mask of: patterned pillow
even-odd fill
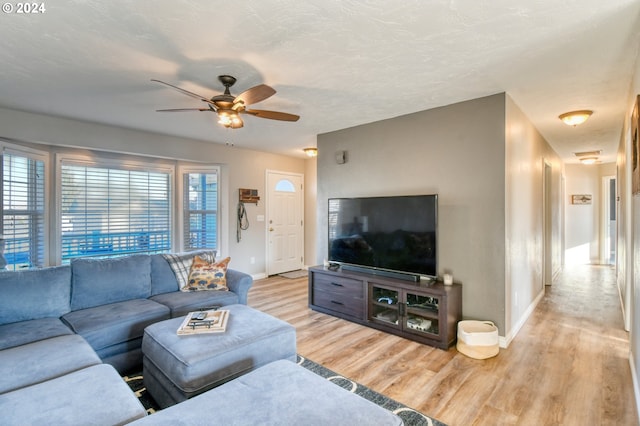
[[[182,290],[187,284],[190,271],[195,254],[193,253],[182,253],[180,254],[163,254],[163,256],[168,263],[174,273],[179,289]],[[208,262],[214,262],[215,260],[216,251],[203,251],[196,254]]]
[[[226,283],[226,273],[230,257],[228,257],[217,263],[210,263],[198,256],[195,256],[191,268],[187,284],[181,291],[223,290],[228,290]]]

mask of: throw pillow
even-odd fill
[[[214,262],[216,251],[204,251],[197,253],[167,254],[163,254],[163,256],[168,263],[174,273],[179,289],[182,290],[187,284],[189,275],[193,260],[196,255],[209,262]]]
[[[226,283],[226,273],[230,258],[230,256],[217,263],[211,263],[195,255],[191,268],[187,284],[181,291],[223,290],[228,290]]]

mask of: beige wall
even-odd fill
[[[317,212],[317,158],[310,158],[305,161],[305,200],[304,204],[305,214],[305,232],[304,236],[305,240],[305,259],[304,263],[306,267],[317,265],[317,260],[318,256],[317,251],[318,237],[316,232]]]
[[[545,166],[550,168],[550,181],[546,186],[550,193],[547,220],[550,227],[548,234],[551,266],[550,275],[554,275],[562,268],[562,195],[562,163],[560,159],[510,97],[506,96],[505,132],[506,136],[505,180],[506,226],[506,279],[505,279],[507,339],[513,338],[544,293],[545,243]]]
[[[257,188],[264,201],[265,193],[265,173],[266,169],[305,174],[305,159],[272,154],[207,142],[97,124],[0,108],[0,138],[4,138],[37,143],[42,147],[52,152],[69,151],[69,149],[83,148],[125,154],[158,158],[175,159],[208,164],[218,164],[222,166],[222,179],[226,179],[229,195],[225,205],[221,205],[221,219],[225,219],[230,226],[226,229],[227,253],[222,254],[231,256],[231,267],[259,277],[265,273],[265,255],[266,239],[265,222],[257,222],[257,215],[266,215],[264,202],[246,205],[250,226],[248,230],[242,232],[242,241],[236,242],[236,212],[239,188]],[[249,261],[250,257],[255,257],[255,264]]]
[[[566,190],[567,194],[565,198],[566,220],[565,242],[566,250],[565,265],[580,264],[601,264],[601,254],[602,210],[603,200],[602,181],[605,176],[616,176],[616,165],[612,163],[596,165],[566,164]],[[580,205],[572,204],[571,196],[575,194],[592,194],[592,203],[587,205]]]
[[[626,243],[626,250],[630,259],[627,277],[629,281],[627,314],[630,319],[630,333],[631,353],[630,357],[637,408],[640,404],[640,389],[638,373],[640,369],[640,262],[640,195],[631,196],[631,192],[629,187],[625,194],[629,202],[628,215],[626,225],[630,237]],[[640,57],[637,56],[634,83],[630,91],[628,117],[630,117],[636,97],[640,92]],[[630,120],[626,117],[625,121],[626,125],[623,134],[623,145],[628,154],[626,158],[630,158],[631,150]],[[630,174],[630,161],[625,169]],[[630,187],[630,178],[626,180]]]

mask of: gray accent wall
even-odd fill
[[[453,274],[454,280],[463,284],[463,311],[465,317],[494,321],[502,332],[505,324],[505,94],[499,94],[487,97],[320,135],[318,139],[319,156],[317,162],[317,207],[318,263],[322,262],[327,252],[327,202],[330,197],[344,197],[429,194],[435,193],[439,195],[438,240],[438,274],[448,271]],[[334,153],[347,150],[347,163],[337,164]]]
[[[496,324],[506,346],[526,320],[544,293],[544,169],[546,163],[551,169],[549,186],[549,232],[553,275],[560,270],[562,259],[562,162],[509,96],[502,93],[325,134],[318,135],[317,190],[317,263],[327,257],[327,202],[328,198],[391,195],[428,194],[437,193],[439,198],[438,251],[438,275],[448,271],[463,286],[463,315],[465,319],[491,320]],[[338,151],[347,151],[347,163],[338,164],[335,156]]]

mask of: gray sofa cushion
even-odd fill
[[[72,277],[72,286],[71,307],[73,311],[134,299],[143,299],[151,296],[151,271],[149,255],[131,255],[110,259],[72,259],[71,263]]]
[[[0,297],[0,324],[4,324],[49,317],[59,317],[70,311],[71,275],[69,266],[59,266],[48,268],[18,271],[0,271],[0,288],[2,288],[2,297]]]
[[[308,426],[343,425],[403,425],[402,420],[394,414],[371,402],[340,387],[289,361],[281,360],[269,364],[202,394],[132,423],[137,426],[148,425],[202,425],[207,424],[230,425],[304,425]]]
[[[151,270],[151,294],[154,295],[165,293],[178,291],[179,290],[177,281],[174,273],[168,263],[161,254],[155,254],[150,256]]]
[[[74,331],[84,337],[91,346],[97,351],[118,344],[139,338],[142,336],[146,326],[170,317],[170,310],[165,306],[147,299],[134,299],[70,312],[62,317],[63,321]]]
[[[188,312],[198,310],[202,308],[217,306],[224,306],[239,303],[238,295],[229,291],[210,291],[186,292],[176,291],[176,292],[160,294],[149,298],[170,308],[172,317],[185,316]]]
[[[40,341],[0,351],[0,394],[49,380],[92,365],[96,365],[101,363],[100,359],[88,344],[79,335],[66,335]]]
[[[155,254],[150,256],[151,258],[151,294],[154,295],[178,291],[180,290],[178,281],[176,275],[163,254]],[[197,255],[206,254],[208,258],[212,261],[215,259],[215,251],[211,250],[198,250],[193,252],[183,253],[178,253],[170,255],[174,258],[187,258],[191,259]]]
[[[26,388],[0,395],[0,412],[2,416],[1,424],[8,425],[121,425],[147,416],[144,408],[116,371],[109,365],[102,364],[86,368],[58,378]]]
[[[0,326],[0,350],[5,349],[54,337],[73,334],[73,332],[58,318],[44,318],[1,325]]]

